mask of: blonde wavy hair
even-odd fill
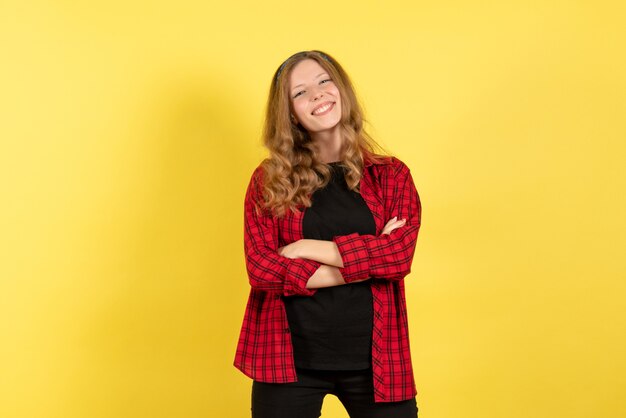
[[[269,156],[260,163],[263,172],[262,207],[278,217],[283,217],[288,209],[295,213],[301,205],[311,207],[311,194],[329,183],[331,176],[330,166],[319,159],[319,152],[306,129],[291,119],[292,105],[289,94],[289,76],[296,64],[305,59],[313,59],[327,72],[339,91],[341,99],[341,111],[340,130],[343,141],[341,155],[341,163],[346,169],[345,179],[349,188],[360,193],[359,183],[363,173],[365,159],[377,164],[387,161],[390,156],[364,129],[363,124],[365,120],[352,84],[347,74],[338,62],[328,54],[318,50],[300,51],[291,56],[276,70],[270,88],[263,131],[263,144],[269,151]]]

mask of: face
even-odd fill
[[[309,133],[316,133],[336,128],[341,118],[341,107],[340,94],[334,82],[326,71],[314,59],[305,59],[297,64],[292,70],[289,80],[289,92],[295,118]]]

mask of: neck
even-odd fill
[[[340,160],[342,143],[339,125],[338,123],[332,130],[329,130],[320,132],[316,132],[311,135],[312,140],[317,146],[320,160],[326,163]]]

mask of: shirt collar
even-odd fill
[[[364,156],[364,167],[369,167],[367,166],[373,165],[373,161],[366,156]]]
[[[377,164],[366,155],[364,155],[363,158],[364,163],[364,167],[368,167],[372,165],[373,165]],[[389,164],[393,162],[393,157],[387,156],[383,156],[383,161],[378,164]]]

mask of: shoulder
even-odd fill
[[[399,176],[404,175],[410,171],[409,167],[405,164],[402,160],[395,156],[383,156],[376,162],[372,162],[368,164],[371,168],[382,175],[396,178]]]
[[[248,181],[246,193],[246,200],[251,200],[256,201],[260,200],[263,193],[263,185],[265,181],[265,169],[263,163],[261,163],[254,168],[253,168]]]
[[[257,187],[261,187],[265,179],[266,168],[265,164],[267,164],[265,160],[261,161],[252,171],[249,181],[249,185]]]

